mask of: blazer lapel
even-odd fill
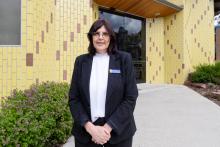
[[[83,89],[87,100],[90,105],[90,95],[89,90],[90,78],[92,65],[93,57],[92,55],[88,55],[88,56],[87,60],[84,61],[82,65],[82,89]]]
[[[106,95],[106,109],[108,109],[108,107],[109,99],[111,95],[114,90],[114,88],[113,84],[115,84],[114,81],[112,74],[110,73],[110,69],[120,69],[120,64],[119,60],[116,59],[118,59],[117,52],[115,53],[117,54],[111,54],[110,57],[109,65],[108,78],[107,92]]]

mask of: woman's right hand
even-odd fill
[[[88,133],[92,136],[92,141],[96,143],[96,144],[100,144],[102,145],[106,143],[107,143],[107,142],[110,138],[111,137],[110,133],[107,129],[102,126],[96,126],[90,122],[88,122],[85,124],[85,128]]]

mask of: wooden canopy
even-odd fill
[[[183,9],[182,8],[171,3],[165,0],[94,0],[95,3],[103,7],[105,7],[113,9],[135,15],[146,18],[163,17],[175,13],[179,11]]]

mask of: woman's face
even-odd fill
[[[108,46],[109,48],[110,38],[109,34],[108,32],[105,27],[106,26],[102,26],[102,27],[97,30],[97,31],[93,33],[92,37],[93,41],[93,44],[95,48],[97,53],[106,53],[107,51]]]

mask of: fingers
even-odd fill
[[[108,142],[111,137],[110,132],[105,128],[101,126],[95,126],[95,130],[92,134],[92,140],[94,143],[103,145],[104,144]]]

